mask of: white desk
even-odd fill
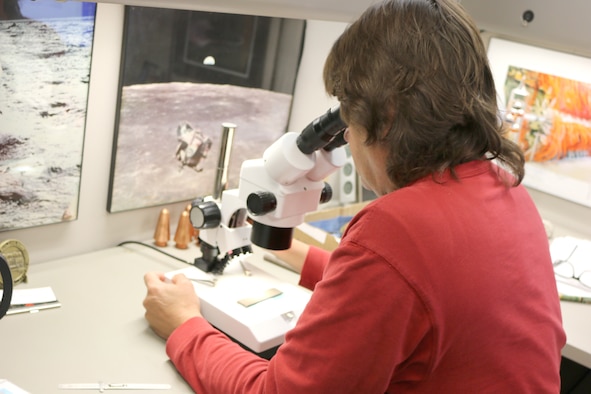
[[[130,245],[30,266],[28,283],[14,288],[51,286],[62,306],[32,314],[7,315],[0,322],[0,378],[4,378],[33,394],[90,392],[94,391],[58,390],[58,383],[166,383],[172,386],[171,390],[149,392],[188,393],[192,391],[165,355],[165,343],[149,329],[145,320],[142,302],[146,292],[142,275],[149,271],[169,271],[181,268],[186,265],[142,246]]]
[[[563,356],[588,368],[591,368],[591,304],[584,304],[573,302],[561,301],[561,305],[563,321],[563,325],[567,335],[567,343],[562,352]]]
[[[147,392],[190,393],[191,389],[177,372],[166,356],[164,342],[149,329],[145,320],[142,303],[145,293],[143,274],[148,271],[173,271],[187,265],[139,245],[127,245],[46,263],[33,265],[29,268],[29,282],[15,288],[52,287],[62,306],[32,314],[9,315],[0,320],[0,376],[34,394],[62,393],[90,393],[94,391],[58,390],[59,383],[166,383],[173,387],[169,390]],[[568,342],[563,352],[565,357],[591,368],[591,305],[562,302],[564,325],[567,332]],[[291,283],[297,282],[297,275],[279,267],[263,261],[258,254],[248,261]],[[183,251],[170,247],[165,249],[190,261],[199,253],[195,245]]]

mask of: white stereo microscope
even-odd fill
[[[195,259],[195,266],[169,273],[169,278],[181,272],[193,281],[200,298],[203,316],[215,327],[255,353],[263,353],[283,343],[286,332],[293,328],[309,300],[311,292],[307,289],[284,282],[254,267],[247,266],[252,244],[271,250],[284,250],[290,247],[294,228],[303,222],[305,213],[317,210],[319,205],[332,199],[332,188],[323,180],[346,163],[344,132],[346,126],[340,118],[339,107],[335,106],[306,126],[301,133],[288,132],[266,149],[262,158],[245,161],[241,167],[238,189],[223,190],[235,126],[224,124],[224,133],[214,195],[197,199],[192,204],[190,215],[191,223],[199,232],[201,255]]]

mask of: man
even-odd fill
[[[198,393],[468,393],[558,393],[560,353],[565,341],[557,292],[544,228],[536,208],[520,182],[524,173],[524,158],[519,148],[505,137],[498,115],[494,84],[479,31],[462,7],[453,0],[387,0],[368,9],[335,43],[325,63],[324,78],[327,91],[338,98],[353,160],[364,185],[380,196],[353,218],[338,248],[331,254],[297,244],[280,256],[302,266],[302,282],[314,290],[311,300],[275,356],[269,362],[241,349],[209,325],[200,315],[199,301],[191,283],[181,275],[167,283],[162,274],[146,273],[146,318],[156,333],[167,339],[167,354],[184,377]]]

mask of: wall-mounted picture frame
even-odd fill
[[[526,159],[526,173],[523,183],[529,187],[591,208],[591,72],[591,59],[492,37],[488,47],[488,54],[502,111],[501,115],[510,127],[509,136],[523,148]]]
[[[213,194],[223,133],[223,123],[235,124],[227,188],[238,187],[240,166],[244,160],[261,157],[265,149],[287,131],[294,86],[301,54],[306,21],[301,20],[220,13],[126,6],[119,95],[107,210],[112,213],[191,200]]]
[[[7,19],[0,19],[0,232],[77,220],[82,161],[96,8],[96,3],[70,2],[57,2],[53,0],[3,0],[0,4]]]
[[[248,15],[205,13],[189,13],[182,52],[182,60],[190,67],[197,67],[200,72],[209,72],[213,69],[219,73],[232,75],[246,79],[250,78],[256,58],[261,55],[260,50],[265,48],[259,44],[261,30],[266,31],[268,21],[256,16]]]

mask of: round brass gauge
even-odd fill
[[[26,277],[29,264],[29,257],[28,252],[24,245],[18,240],[11,239],[0,242],[0,252],[8,263],[13,280],[13,284],[17,284],[26,281]],[[0,277],[0,288],[3,288],[2,280]]]

